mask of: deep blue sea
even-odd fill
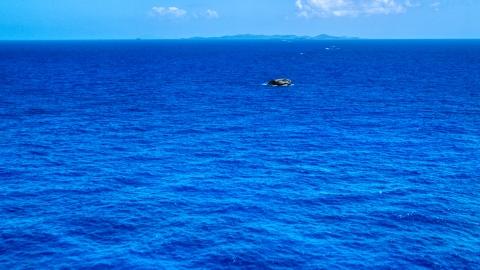
[[[480,40],[247,41],[138,40],[132,41],[0,41],[0,269],[480,269]],[[264,85],[270,80],[283,77],[292,79],[294,86],[276,87]]]

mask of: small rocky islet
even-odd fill
[[[292,81],[289,79],[283,78],[279,78],[281,79],[275,79],[268,82],[268,85],[275,86],[290,86],[292,85]]]

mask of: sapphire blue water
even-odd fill
[[[266,41],[54,41],[0,42],[0,269],[6,269],[448,269],[480,269],[480,40],[385,41],[384,40],[294,42]],[[282,77],[293,79],[294,87],[273,87],[262,85],[270,80]]]

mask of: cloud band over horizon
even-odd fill
[[[148,15],[154,17],[158,17],[168,19],[178,19],[189,18],[188,13],[186,10],[178,8],[179,7],[153,7],[148,13]],[[219,18],[219,14],[215,11],[209,9],[204,12],[198,13],[191,12],[192,16],[196,18],[201,18],[210,19]]]
[[[356,17],[362,14],[368,15],[383,14],[397,14],[406,12],[407,7],[412,7],[419,6],[419,3],[414,3],[412,4],[410,0],[406,0],[405,2],[396,0],[296,0],[295,5],[298,9],[297,16],[303,18],[324,17],[335,16],[339,17],[348,16]]]

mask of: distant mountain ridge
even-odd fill
[[[361,39],[357,37],[347,37],[343,36],[339,37],[323,34],[316,36],[307,36],[285,35],[259,35],[243,34],[238,35],[230,35],[218,37],[199,37],[185,38],[188,40],[344,40]]]

